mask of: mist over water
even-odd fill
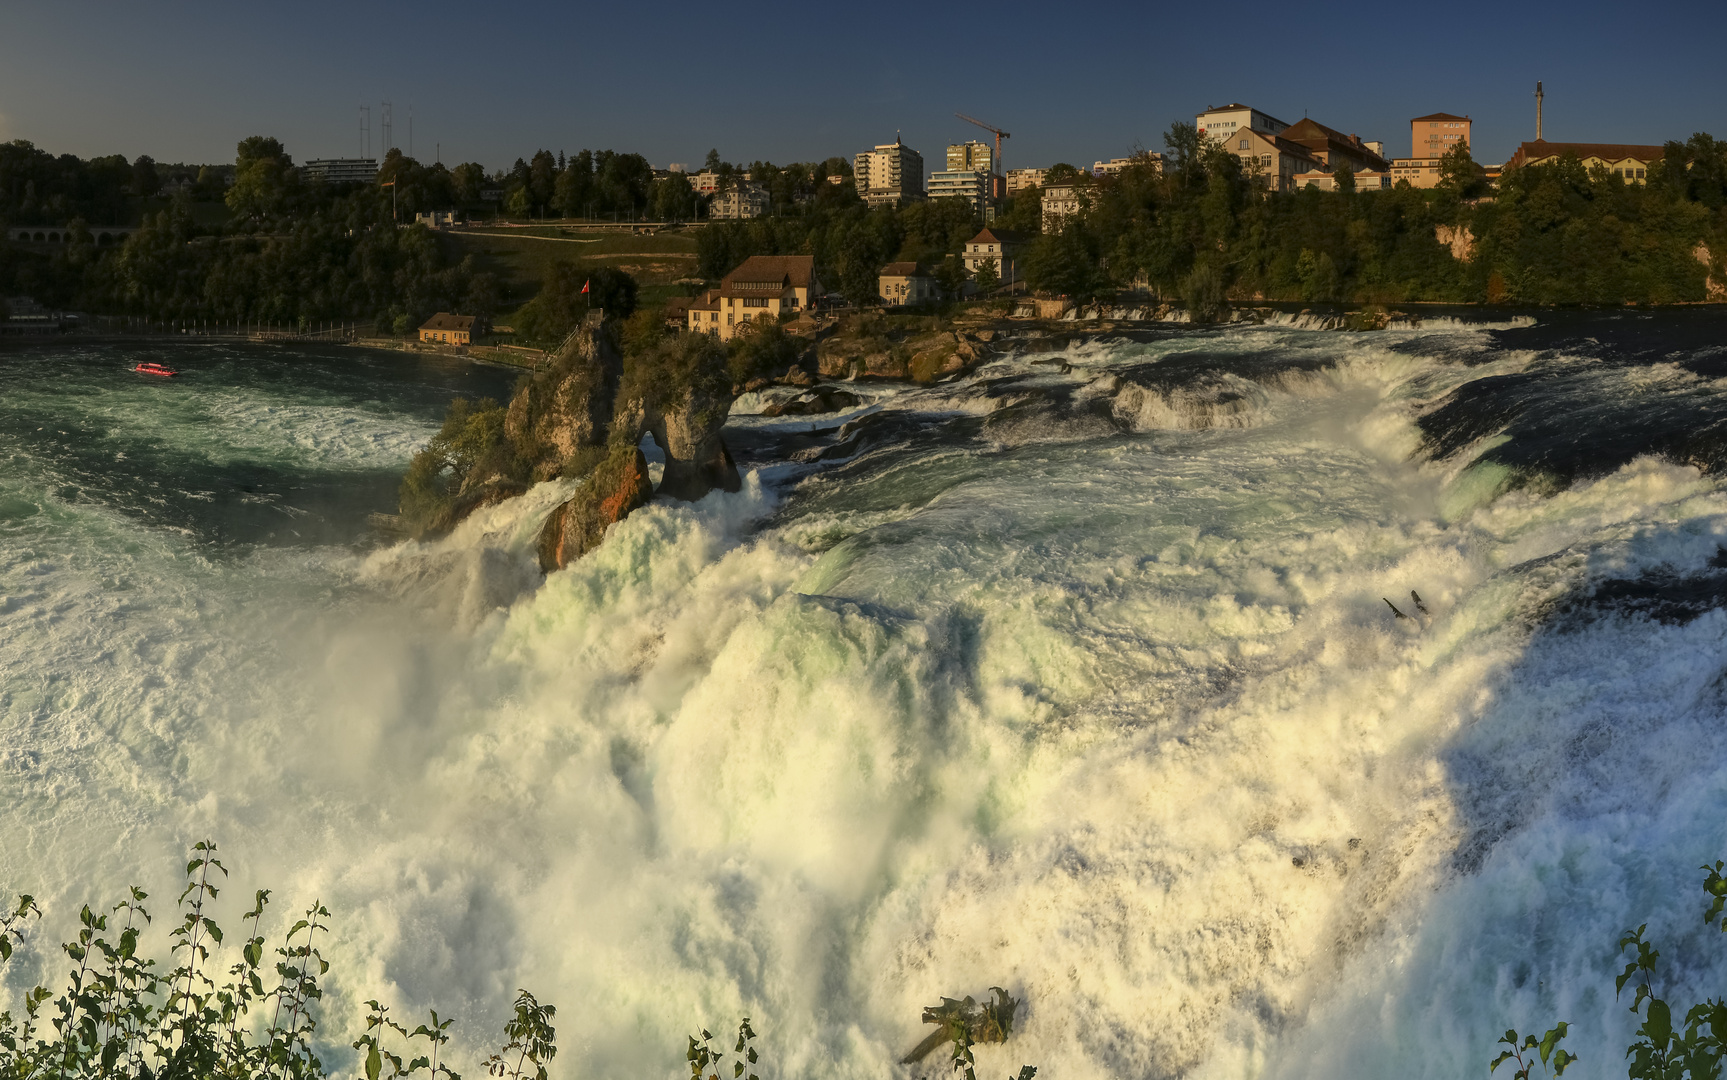
[[[1487,325],[1442,318],[1370,335],[1275,327],[1159,331],[1023,354],[940,387],[856,386],[869,401],[841,418],[764,418],[754,397],[741,401],[728,436],[752,472],[743,492],[638,511],[570,570],[540,578],[532,541],[568,484],[546,484],[433,542],[387,545],[367,536],[366,513],[390,509],[396,479],[453,394],[507,396],[510,373],[346,351],[46,345],[0,354],[0,889],[36,893],[51,917],[2,990],[57,968],[46,943],[135,879],[166,914],[183,849],[209,836],[227,857],[236,914],[257,887],[273,887],[280,917],[320,897],[335,915],[324,1033],[334,1062],[369,996],[453,1016],[471,1069],[518,985],[559,1006],[559,1069],[594,1076],[679,1075],[684,1035],[753,1017],[772,1077],[885,1075],[922,1034],[920,1006],[1001,985],[1026,1002],[1011,1042],[977,1050],[984,1076],[1036,1063],[1042,1076],[1455,1076],[1484,1069],[1497,1034],[1566,1019],[1590,1068],[1616,1065],[1632,1018],[1610,992],[1618,932],[1647,921],[1682,989],[1717,993],[1727,968],[1697,916],[1696,864],[1726,855],[1727,497],[1716,477],[1725,319],[1715,314],[1525,316]],[[125,370],[141,358],[168,361],[186,375],[147,384]]]

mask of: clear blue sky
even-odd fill
[[[1473,116],[1478,160],[1497,164],[1533,133],[1533,82],[1544,80],[1548,139],[1657,143],[1703,130],[1727,138],[1727,2],[1411,3],[1146,3],[848,4],[553,3],[372,3],[105,2],[10,0],[0,6],[0,139],[28,139],[53,153],[151,155],[161,161],[228,161],[245,135],[277,135],[296,159],[358,153],[357,106],[370,103],[376,150],[381,100],[395,103],[395,143],[406,148],[411,105],[415,157],[502,167],[539,149],[610,148],[641,153],[656,165],[699,162],[711,146],[729,160],[810,161],[902,137],[932,161],[947,143],[983,134],[952,118],[962,110],[1013,132],[1004,152],[1010,167],[1123,156],[1137,145],[1159,150],[1166,126],[1210,105],[1242,100],[1291,122],[1305,115],[1408,154],[1408,118],[1439,110]]]

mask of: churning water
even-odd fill
[[[206,836],[228,856],[236,912],[262,886],[287,910],[321,897],[335,914],[327,1045],[344,1046],[368,996],[456,1015],[470,1065],[519,985],[558,1005],[561,1076],[676,1076],[686,1033],[754,1017],[768,1076],[883,1076],[920,1036],[920,1006],[1001,985],[1026,1002],[1011,1042],[977,1052],[986,1077],[1037,1063],[1041,1076],[1475,1076],[1499,1033],[1569,1020],[1584,1060],[1611,1071],[1632,1021],[1611,991],[1617,933],[1647,920],[1679,996],[1720,990],[1727,963],[1700,923],[1696,865],[1727,855],[1727,490],[1727,318],[1680,313],[1424,323],[1367,335],[1277,326],[1158,332],[1021,354],[938,388],[861,386],[865,401],[841,417],[763,417],[760,397],[741,401],[729,437],[753,470],[743,492],[638,511],[572,569],[540,579],[532,539],[565,487],[547,484],[429,544],[380,545],[365,527],[452,393],[507,395],[504,374],[360,352],[52,345],[0,352],[0,887],[35,892],[53,916],[4,989],[56,967],[45,941],[132,879],[170,899],[176,858]],[[148,384],[127,367],[162,359],[186,374]]]

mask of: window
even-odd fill
[[[1246,139],[1242,139],[1239,143],[1239,149],[1244,150],[1248,149],[1250,145],[1250,140]]]
[[[768,306],[768,298],[762,297],[747,297],[742,299],[742,306],[748,308],[764,308]]]

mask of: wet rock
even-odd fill
[[[808,387],[815,385],[816,381],[814,376],[798,367],[791,367],[779,381],[785,385]]]
[[[596,321],[585,326],[512,398],[506,414],[505,437],[525,456],[532,480],[546,480],[559,474],[565,464],[584,450],[604,444],[622,372],[622,360],[601,324]]]
[[[613,454],[590,476],[576,496],[555,509],[544,524],[538,544],[539,562],[543,573],[562,569],[602,542],[606,529],[649,501],[654,496],[646,461],[639,448],[633,447],[624,452]]]
[[[847,391],[832,388],[785,401],[771,403],[764,407],[760,415],[766,417],[813,415],[837,412],[855,407],[862,401],[858,396]]]

